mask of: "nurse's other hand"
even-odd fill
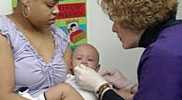
[[[119,89],[125,88],[130,82],[128,80],[119,70],[115,69],[101,69],[100,71],[99,69],[99,73],[103,78],[104,76],[104,79],[108,82],[113,85],[114,88]]]
[[[94,70],[88,67],[85,67],[87,66],[80,64],[82,65],[79,65],[74,68],[74,72],[76,77],[76,79],[81,88],[91,91],[96,92],[99,88],[100,86],[106,83],[108,83],[105,79]]]

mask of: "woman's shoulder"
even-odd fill
[[[54,32],[54,34],[58,36],[60,38],[67,41],[67,36],[66,32],[65,32],[60,28],[55,25],[52,25],[51,27]]]
[[[2,15],[0,15],[0,28],[2,31],[2,28],[6,28],[3,26],[7,26],[7,23],[6,16]]]
[[[7,31],[11,31],[11,30],[8,20],[5,15],[0,15],[0,34],[5,36],[8,37],[9,36],[9,32]]]
[[[10,23],[9,18],[5,15],[0,15],[0,24],[8,25],[6,24],[9,23]]]
[[[167,54],[172,54],[179,55],[180,52],[182,56],[182,51],[181,53],[182,47],[181,43],[182,35],[182,24],[177,24],[175,25],[174,25],[165,29],[162,31],[161,32],[156,41],[149,46],[148,46],[146,50],[152,52],[157,53],[155,52],[166,53],[167,51]]]
[[[59,29],[56,25],[52,25],[51,27],[56,40],[59,42],[57,42],[58,44],[58,49],[59,47],[61,51],[62,50],[64,53],[68,45],[68,41],[66,33],[60,28]]]
[[[3,15],[0,15],[0,30],[5,32],[9,31],[13,31],[13,27],[14,27],[10,21],[7,16]]]
[[[163,35],[157,38],[159,39],[153,43],[145,49],[143,55],[146,55],[142,57],[149,58],[162,59],[160,58],[169,59],[175,59],[180,57],[181,55],[182,57],[182,51],[181,53],[182,47],[181,43],[180,34],[179,37],[174,35],[175,36],[165,36]],[[169,33],[172,34],[174,33]]]
[[[2,20],[5,19],[6,16],[4,15],[0,15],[0,22],[4,21]]]

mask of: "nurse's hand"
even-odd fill
[[[129,85],[130,83],[128,80],[119,70],[115,69],[101,69],[100,71],[99,69],[99,74],[103,77],[104,77],[105,80],[111,84],[112,84],[115,89],[121,89],[127,87],[128,83]]]
[[[104,78],[95,71],[92,69],[81,64],[82,65],[79,65],[74,68],[74,72],[76,77],[76,79],[81,88],[91,91],[96,92],[99,88],[100,86],[106,83],[108,83]]]

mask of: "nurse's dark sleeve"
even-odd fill
[[[173,48],[171,51],[172,46],[170,49],[170,50],[166,48],[162,48],[165,46],[161,46],[157,48],[154,48],[142,56],[138,71],[139,81],[139,86],[138,91],[134,97],[134,100],[182,100],[182,53],[180,52],[177,51],[182,49],[177,49],[176,52]]]
[[[113,90],[110,90],[106,91],[103,95],[103,96],[102,100],[124,100],[121,96],[117,95]]]

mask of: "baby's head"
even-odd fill
[[[76,65],[82,64],[95,70],[96,71],[98,71],[100,67],[99,62],[99,54],[96,48],[93,46],[89,44],[81,44],[83,45],[79,45],[74,51],[72,57],[72,63],[73,67],[78,66]]]

